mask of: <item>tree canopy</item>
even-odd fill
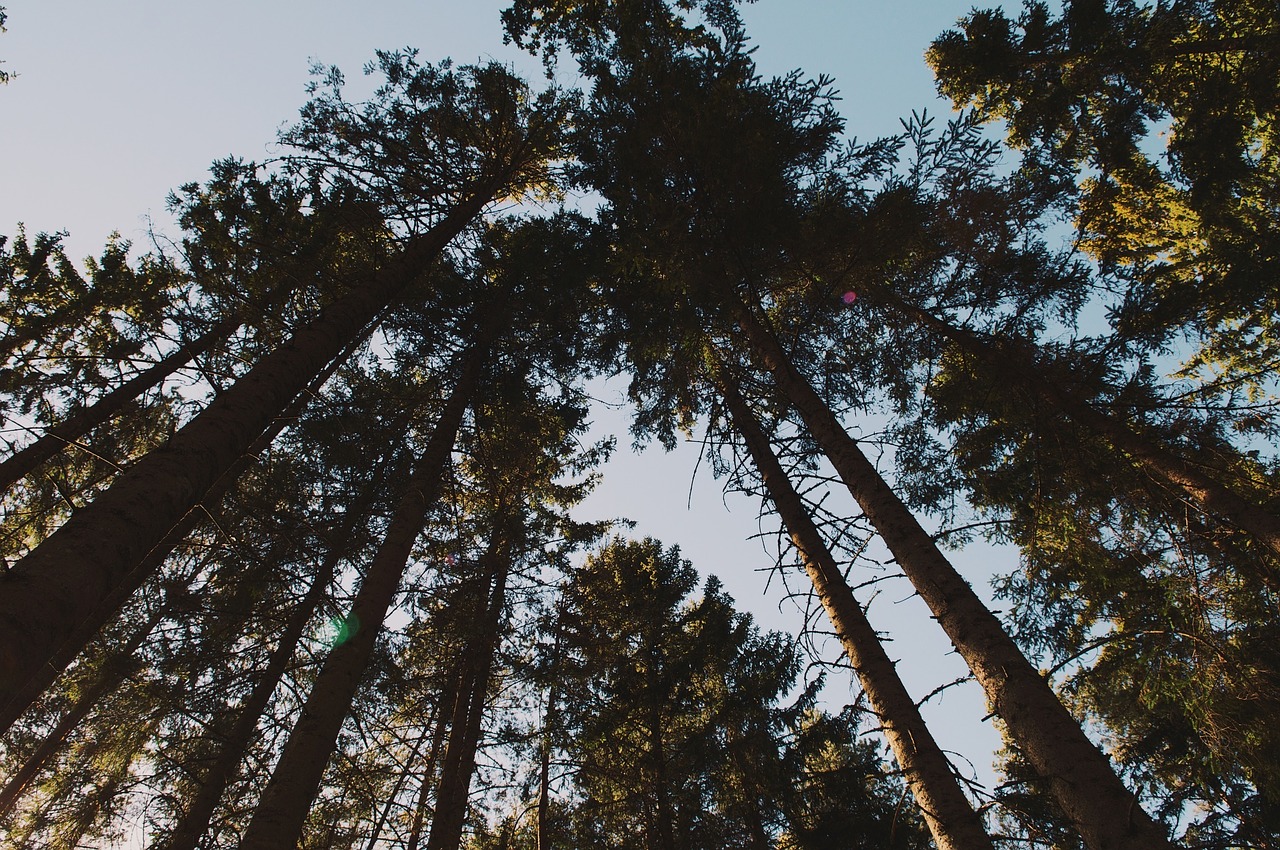
[[[508,38],[555,69],[576,66],[583,90],[533,85],[502,65],[422,61],[413,50],[379,52],[367,68],[380,82],[365,101],[349,101],[341,71],[322,67],[271,164],[226,159],[170,197],[182,237],[144,252],[118,237],[78,265],[57,233],[0,237],[0,399],[8,450],[0,465],[0,830],[16,847],[114,846],[141,836],[154,847],[537,848],[824,850],[828,848],[1275,848],[1280,841],[1280,456],[1277,452],[1277,99],[1280,95],[1280,16],[1254,0],[1029,2],[1018,15],[977,8],[932,43],[927,58],[958,112],[944,125],[914,112],[896,134],[864,143],[847,139],[833,80],[798,72],[765,79],[733,0],[516,0],[502,16]],[[588,439],[596,379],[628,379],[632,446],[699,438],[713,475],[759,502],[762,534],[778,544],[770,570],[811,610],[803,635],[763,630],[669,541],[628,539],[625,522],[582,515],[616,438]],[[901,574],[931,615],[894,628],[940,629],[982,690],[1005,741],[998,787],[983,787],[938,744],[897,668],[876,588]],[[991,610],[952,556],[980,535],[1018,554]],[[849,704],[831,696],[851,672]]]

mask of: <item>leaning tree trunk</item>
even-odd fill
[[[211,737],[218,742],[213,764],[197,778],[199,789],[165,842],[157,846],[166,850],[194,850],[208,828],[223,792],[234,777],[273,694],[293,658],[308,623],[325,597],[338,565],[346,554],[345,545],[359,522],[363,520],[372,497],[372,486],[359,505],[350,509],[340,531],[336,535],[306,594],[296,607],[249,696],[232,717],[215,724]]]
[[[281,285],[248,305],[241,306],[209,328],[195,339],[183,344],[154,364],[105,394],[96,401],[47,429],[44,434],[0,463],[0,494],[5,492],[45,461],[55,456],[116,415],[131,401],[164,382],[189,362],[213,349],[218,343],[228,338],[243,324],[250,310],[269,311],[282,304],[294,290],[294,285]]]
[[[557,726],[557,712],[558,682],[553,679],[548,689],[547,703],[543,718],[542,738],[539,755],[539,774],[538,795],[536,807],[536,850],[550,850],[550,768],[553,745],[553,733]],[[560,646],[559,633],[559,621],[556,625],[557,636],[553,649],[551,669],[556,669],[559,663]]]
[[[167,615],[169,605],[158,605],[151,615],[124,645],[111,652],[93,682],[79,694],[72,706],[45,735],[41,742],[0,790],[0,821],[13,809],[30,783],[61,750],[66,739],[97,706],[102,699],[115,691],[138,669],[132,655],[146,642],[154,630]]]
[[[422,768],[420,783],[414,809],[410,832],[406,845],[406,850],[418,850],[425,824],[431,790],[434,784],[437,763],[445,743],[447,728],[452,713],[445,708],[455,704],[461,691],[462,663],[458,661],[447,678],[448,687],[446,691],[439,695],[436,708],[436,719],[432,733],[431,746],[428,757]]]
[[[428,511],[437,498],[464,414],[478,383],[480,371],[496,329],[497,309],[492,310],[465,359],[461,374],[389,524],[382,543],[366,573],[346,621],[349,638],[334,648],[322,667],[240,844],[241,850],[269,850],[296,845],[346,715],[374,651],[375,644]]]
[[[124,578],[111,594],[99,601],[94,611],[82,618],[45,664],[33,673],[6,702],[0,699],[0,735],[4,734],[29,706],[53,683],[128,600],[163,563],[199,522],[207,517],[242,474],[288,425],[292,424],[313,396],[317,395],[336,369],[366,338],[360,335],[309,384],[250,447],[215,483],[200,501]],[[0,579],[0,596],[5,587]]]
[[[413,770],[423,745],[427,738],[426,733],[419,735],[407,759],[402,766],[396,781],[383,806],[370,832],[369,840],[364,850],[376,850],[381,842],[381,834],[396,802]]]
[[[1172,849],[1164,830],[1151,819],[1116,774],[1108,759],[1092,742],[986,606],[948,560],[849,435],[829,407],[798,372],[774,335],[745,305],[740,305],[736,316],[749,345],[772,374],[779,389],[800,415],[809,431],[979,682],[993,706],[1037,773],[1045,779],[1054,798],[1091,850],[1129,848]]]
[[[193,359],[199,356],[230,335],[242,322],[238,316],[232,316],[219,322],[196,339],[182,345],[158,362],[102,396],[96,401],[47,429],[44,434],[0,463],[0,493],[5,492],[44,462],[59,454],[68,446],[74,445],[93,429],[106,422],[118,413],[131,401],[163,382]]]
[[[311,380],[370,325],[483,209],[491,193],[481,190],[457,206],[432,230],[414,239],[405,251],[364,286],[323,310],[322,315],[260,361],[177,433],[166,445],[145,456],[108,489],[14,566],[0,582],[0,704],[8,703],[27,680],[52,657],[81,620],[92,613],[207,492]],[[496,177],[485,188],[503,183]]]
[[[1280,517],[1258,505],[1247,500],[1158,441],[1142,435],[1121,419],[1108,415],[1038,374],[1033,365],[1033,358],[1023,349],[1007,341],[985,340],[973,332],[953,325],[903,300],[887,290],[877,290],[895,308],[959,346],[982,362],[999,369],[1000,374],[1012,376],[1030,392],[1054,409],[1105,439],[1144,471],[1178,491],[1202,511],[1242,531],[1280,556]],[[1257,575],[1273,591],[1280,592],[1280,571],[1271,564]]]
[[[963,792],[942,749],[936,743],[873,628],[838,567],[830,551],[772,449],[771,443],[731,377],[722,366],[717,368],[717,380],[734,426],[744,439],[747,449],[774,505],[779,512],[807,572],[874,711],[939,850],[991,850],[992,844],[983,824]]]
[[[469,643],[466,672],[456,700],[436,795],[436,806],[425,850],[458,850],[468,806],[470,787],[475,770],[475,758],[481,736],[483,716],[501,631],[507,583],[512,557],[510,541],[499,523],[484,561],[488,562],[484,615],[480,628]]]

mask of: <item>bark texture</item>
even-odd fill
[[[983,688],[991,704],[1038,774],[1046,780],[1053,796],[1091,850],[1118,850],[1122,848],[1172,850],[1165,831],[1149,817],[1115,772],[1106,756],[1089,740],[1037,670],[1026,659],[1000,623],[940,551],[930,537],[845,430],[831,410],[796,369],[772,332],[743,304],[736,317],[750,347],[769,370],[780,390],[800,415],[811,434]]]
[[[361,336],[339,356],[333,360],[247,450],[215,483],[196,506],[133,568],[107,597],[99,601],[95,609],[83,617],[46,662],[42,665],[5,701],[0,698],[0,736],[4,733],[39,696],[51,685],[126,602],[165,561],[174,550],[200,522],[212,513],[240,476],[320,391],[336,369],[362,342]],[[0,581],[0,597],[5,586]]]
[[[478,194],[459,206],[432,230],[412,241],[404,253],[363,287],[326,309],[322,315],[268,355],[178,432],[166,445],[150,453],[16,565],[0,582],[0,704],[8,703],[31,676],[50,660],[77,625],[124,582],[131,572],[207,493],[318,373],[371,325],[388,304],[480,213],[489,198]]]
[[[993,846],[982,822],[964,794],[945,755],[932,736],[879,639],[771,447],[767,436],[730,377],[720,368],[717,378],[730,415],[800,556],[802,562],[880,723],[911,791],[940,850],[990,850]]]

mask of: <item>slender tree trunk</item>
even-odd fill
[[[419,735],[411,751],[398,776],[394,786],[387,798],[373,827],[365,850],[376,850],[384,827],[394,805],[409,777],[418,758],[419,753],[428,736],[424,734]]]
[[[374,276],[373,280],[326,309],[321,316],[268,355],[178,432],[168,443],[140,460],[108,489],[18,563],[0,582],[0,703],[8,703],[27,680],[51,658],[81,620],[93,612],[101,600],[116,591],[129,574],[209,490],[317,374],[368,327],[412,281],[481,212],[489,197],[481,192],[460,204],[428,233],[414,239],[400,257]]]
[[[333,373],[364,340],[362,335],[338,357],[333,360],[249,448],[217,481],[205,496],[125,578],[117,588],[97,605],[96,609],[82,619],[45,664],[41,665],[6,703],[0,700],[0,735],[4,734],[29,706],[52,684],[127,601],[164,562],[200,521],[207,517],[242,474],[288,425],[292,424],[305,406],[317,395]],[[0,597],[4,591],[4,584],[0,579]]]
[[[1239,529],[1280,556],[1280,517],[1247,500],[1159,442],[1142,435],[1121,419],[1102,412],[1038,374],[1027,351],[1006,342],[984,340],[972,331],[954,326],[887,291],[877,289],[889,304],[939,334],[1003,375],[1011,375],[1030,392],[1051,407],[1102,437],[1147,473],[1178,491],[1201,510]],[[1280,570],[1269,564],[1258,575],[1271,590],[1280,592]]]
[[[459,694],[444,755],[436,797],[436,806],[426,846],[426,850],[458,850],[468,806],[470,787],[475,769],[475,758],[481,736],[483,715],[503,621],[506,588],[512,557],[510,536],[499,525],[496,529],[486,559],[489,564],[484,621],[469,648],[469,669]]]
[[[425,822],[430,796],[436,772],[436,766],[445,743],[446,733],[451,714],[446,708],[458,701],[461,685],[462,665],[458,663],[449,677],[449,690],[441,694],[436,710],[437,716],[432,735],[432,743],[428,758],[424,765],[406,850],[418,850]]]
[[[1106,756],[1088,738],[1039,673],[1008,636],[999,622],[947,559],[847,433],[832,411],[798,372],[773,334],[743,304],[736,317],[751,347],[773,375],[776,384],[803,419],[809,431],[979,682],[993,707],[1038,774],[1046,780],[1054,798],[1092,850],[1128,848],[1172,849],[1168,838],[1119,779]]]
[[[273,850],[296,845],[344,720],[373,653],[377,639],[430,506],[436,501],[462,419],[471,399],[496,328],[496,311],[492,311],[472,348],[466,353],[460,377],[418,462],[408,486],[397,507],[381,545],[365,575],[346,621],[347,640],[334,648],[322,668],[242,840],[240,850]]]
[[[548,690],[547,704],[543,721],[543,738],[540,749],[539,774],[539,789],[536,814],[537,818],[536,850],[550,850],[550,835],[549,831],[550,811],[549,789],[553,731],[556,726],[556,714],[557,684],[554,680]],[[558,635],[553,657],[552,670],[558,665],[559,643]]]
[[[74,444],[92,430],[115,416],[131,401],[164,381],[191,360],[209,350],[216,344],[230,335],[243,321],[237,316],[232,316],[217,323],[198,338],[183,345],[155,364],[104,395],[87,407],[74,413],[59,423],[47,429],[43,435],[0,463],[0,493],[6,492],[45,461],[61,453],[66,446]]]
[[[94,682],[80,694],[73,705],[46,735],[41,743],[24,762],[17,772],[10,777],[0,792],[0,820],[13,809],[30,783],[60,751],[66,739],[90,714],[103,698],[118,689],[136,669],[132,656],[143,644],[168,613],[168,605],[160,605],[126,643],[106,659]]]
[[[248,698],[232,716],[215,725],[212,737],[218,742],[212,765],[198,777],[199,790],[164,843],[156,846],[165,850],[194,850],[207,830],[223,793],[234,777],[273,694],[293,658],[306,627],[325,596],[339,564],[345,554],[344,543],[366,515],[372,493],[349,510],[342,528],[337,534],[308,591],[296,607]]]
[[[717,379],[735,428],[741,433],[755,466],[796,547],[806,571],[870,702],[939,850],[991,850],[992,845],[983,824],[965,796],[944,753],[936,743],[873,628],[772,449],[769,440],[732,378],[719,366]]]

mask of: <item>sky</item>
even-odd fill
[[[145,251],[153,228],[161,240],[179,237],[164,205],[167,194],[182,184],[203,179],[212,160],[231,156],[260,161],[278,154],[274,135],[298,113],[312,62],[343,68],[354,100],[370,86],[359,71],[378,49],[419,48],[422,60],[501,61],[533,80],[541,79],[541,63],[503,43],[498,16],[504,0],[364,0],[359,4],[334,0],[223,0],[213,3],[160,0],[0,0],[9,12],[8,32],[0,36],[0,67],[17,76],[0,90],[0,233],[67,231],[71,257],[96,253],[113,230]],[[897,132],[900,118],[925,109],[945,121],[950,105],[938,100],[922,55],[930,41],[972,8],[970,0],[760,0],[742,9],[761,72],[771,76],[795,69],[835,77],[850,135],[865,140]],[[750,538],[775,526],[757,521],[758,503],[723,494],[704,463],[694,478],[698,452],[692,444],[666,455],[657,447],[632,457],[621,408],[623,381],[598,386],[597,433],[619,433],[619,450],[605,471],[604,483],[582,510],[591,517],[627,516],[638,523],[633,533],[677,544],[700,571],[720,575],[730,593],[766,627],[795,631],[802,625],[799,611],[761,571],[771,564],[770,543]],[[905,581],[884,584],[869,612],[874,625],[888,631],[900,674],[917,699],[966,671]],[[958,766],[990,786],[992,751],[1000,745],[979,689],[970,683],[929,701],[923,713],[944,747],[958,754]],[[1015,568],[1012,554],[976,544],[955,556],[956,565],[981,594],[989,596],[989,577]],[[855,697],[857,688],[842,674],[832,677],[826,696],[836,706]]]

